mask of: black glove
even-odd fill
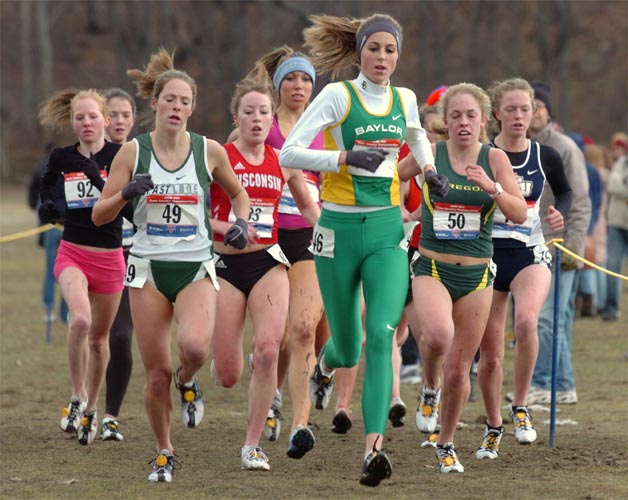
[[[50,223],[55,224],[61,216],[53,200],[47,199],[41,203],[38,209],[39,218],[42,224]]]
[[[449,191],[449,180],[445,175],[439,174],[432,169],[428,169],[424,174],[425,181],[428,185],[429,193],[438,197],[443,197],[447,195]]]
[[[145,194],[146,192],[154,187],[154,184],[151,178],[151,174],[139,174],[123,188],[121,193],[123,198],[128,201],[136,196]]]
[[[237,218],[235,223],[228,229],[224,236],[224,241],[226,245],[230,245],[239,250],[243,249],[246,247],[248,240],[248,225],[246,221],[241,218]]]
[[[82,160],[79,166],[83,171],[86,176],[91,182],[93,186],[97,188],[101,191],[104,186],[105,182],[100,175],[100,167],[94,159],[93,155],[91,155],[90,158],[86,158]]]
[[[355,167],[364,169],[374,173],[380,165],[385,159],[388,152],[382,149],[370,148],[366,150],[353,151],[348,151],[346,157],[346,163]]]

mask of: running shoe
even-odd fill
[[[297,426],[289,437],[289,448],[287,451],[287,456],[294,459],[300,459],[309,451],[313,448],[316,441],[313,432],[307,426]]]
[[[479,448],[476,452],[476,458],[481,459],[487,458],[491,460],[498,458],[500,441],[504,432],[504,427],[502,426],[498,428],[490,427],[486,425],[482,442]]]
[[[398,398],[394,398],[390,405],[388,417],[393,427],[396,428],[404,426],[406,422],[404,422],[407,409],[406,405],[401,398],[397,397]]]
[[[400,371],[400,383],[405,384],[409,384],[416,385],[421,383],[422,379],[421,364],[413,364],[411,365],[402,365]]]
[[[281,428],[281,424],[282,416],[279,410],[275,410],[271,408],[268,413],[265,424],[263,430],[263,436],[270,441],[274,441],[278,440],[280,434]]]
[[[114,441],[123,441],[124,439],[123,435],[119,432],[119,424],[118,420],[108,417],[104,417],[102,423],[100,436],[103,441],[111,440]]]
[[[440,425],[437,425],[437,426],[433,433],[429,434],[428,438],[425,440],[420,444],[421,448],[436,448],[437,446],[437,442],[440,432]]]
[[[530,444],[537,440],[537,433],[533,426],[531,417],[526,406],[521,406],[519,407],[513,407],[510,414],[511,420],[514,426],[514,432],[517,442],[521,444]]]
[[[343,409],[339,409],[335,415],[332,422],[332,432],[339,434],[346,434],[350,430],[352,426],[352,422],[348,412]]]
[[[432,433],[435,431],[438,421],[438,415],[441,390],[439,389],[435,390],[427,389],[424,385],[419,399],[419,403],[416,414],[416,424],[419,431],[426,433]]]
[[[60,422],[60,426],[63,431],[71,433],[78,431],[83,414],[87,407],[87,401],[81,401],[78,396],[72,396],[71,399],[70,404],[62,409],[62,417]]]
[[[95,410],[90,413],[85,413],[81,420],[81,424],[78,431],[78,440],[80,444],[85,445],[91,444],[94,440],[98,432],[98,421],[97,417],[96,410]]]
[[[531,386],[528,394],[527,401],[528,405],[535,404],[551,404],[551,391]]]
[[[321,366],[321,362],[324,356],[325,347],[324,345],[319,354],[319,356],[312,375],[309,382],[310,395],[312,403],[315,407],[317,409],[321,410],[327,408],[333,389],[333,373],[328,376],[323,375]]]
[[[242,469],[251,470],[262,470],[266,471],[270,470],[269,460],[267,456],[260,447],[250,446],[243,446],[241,453],[241,465]]]
[[[390,478],[392,471],[392,465],[390,460],[385,451],[373,449],[366,457],[363,463],[361,477],[359,481],[362,485],[370,487],[377,487],[382,480]]]
[[[576,390],[569,390],[567,391],[557,391],[556,400],[557,404],[568,404],[566,405],[577,404],[578,400]]]
[[[436,453],[439,463],[439,469],[441,473],[449,473],[456,472],[460,473],[464,472],[464,467],[459,461],[453,443],[449,442],[444,445],[437,445]]]
[[[175,458],[174,454],[167,449],[163,449],[149,464],[153,464],[152,470],[148,477],[148,481],[153,482],[172,482],[172,475],[174,470],[180,468],[179,462]],[[179,464],[179,468],[175,466]]]
[[[175,387],[179,390],[181,397],[181,414],[184,425],[189,428],[195,428],[201,423],[204,413],[204,405],[202,399],[202,394],[196,376],[193,377],[192,381],[182,385],[179,379],[179,374],[182,368],[180,365],[175,376]]]

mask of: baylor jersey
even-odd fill
[[[429,193],[427,183],[423,184],[422,223],[420,246],[427,249],[442,253],[478,257],[492,257],[493,253],[492,235],[493,219],[496,203],[488,194],[473,182],[467,181],[466,177],[458,174],[454,171],[449,160],[446,141],[437,143],[435,161],[438,172],[447,176],[450,183],[449,193],[444,197],[437,197]],[[482,145],[476,163],[483,167],[489,178],[493,179],[488,158],[490,146]]]
[[[399,151],[404,140],[406,121],[402,102],[399,93],[395,87],[390,87],[390,105],[388,111],[381,115],[370,114],[365,108],[362,100],[352,83],[344,81],[349,97],[346,116],[335,127],[341,127],[342,137],[342,144],[336,144],[329,130],[324,131],[324,149],[339,150],[362,150],[370,148],[383,149],[389,153],[386,158],[374,173],[366,170],[344,164],[341,165],[338,172],[324,172],[321,198],[325,201],[341,205],[362,206],[400,206],[399,181],[397,170],[397,162]]]

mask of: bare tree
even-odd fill
[[[31,43],[32,37],[32,3],[23,1],[20,5],[20,22],[21,26],[20,33],[20,48],[22,63],[22,79],[22,101],[23,109],[33,109],[33,64],[31,56],[32,52],[32,47]],[[23,113],[22,115],[27,129],[34,130],[35,121],[34,114],[30,113]]]

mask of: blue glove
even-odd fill
[[[123,188],[121,193],[123,198],[128,201],[136,196],[145,194],[150,189],[154,188],[154,184],[151,178],[151,174],[139,174]]]
[[[372,173],[375,172],[380,165],[385,159],[388,152],[382,149],[370,148],[368,150],[348,151],[346,157],[346,163],[355,167],[367,170]]]
[[[445,175],[439,174],[433,170],[429,169],[424,173],[424,177],[425,181],[428,185],[429,193],[438,197],[443,197],[447,195],[449,191],[449,180]]]
[[[237,218],[235,223],[228,229],[224,236],[224,244],[233,246],[233,247],[240,250],[245,248],[248,242],[248,225],[246,221],[241,218]]]

